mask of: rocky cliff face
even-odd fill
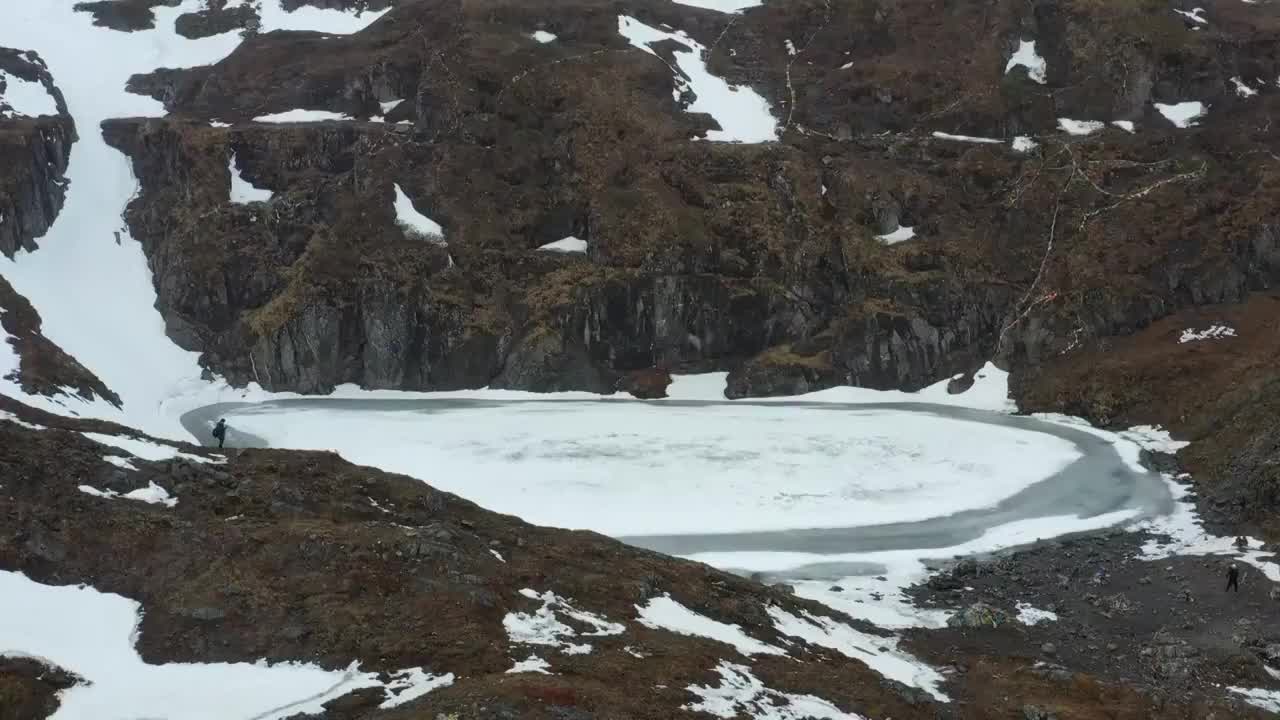
[[[36,240],[45,234],[61,209],[67,186],[66,173],[71,147],[76,138],[76,128],[63,99],[44,63],[36,53],[0,47],[0,253],[10,257],[20,249],[35,250]],[[41,88],[49,97],[45,114],[33,115],[34,110],[18,102],[18,83]]]
[[[731,369],[731,396],[780,394],[838,384],[914,388],[994,356],[1013,367],[1032,367],[1091,338],[1130,333],[1185,306],[1236,301],[1278,279],[1277,169],[1263,148],[1273,145],[1279,21],[1270,7],[1220,3],[1199,14],[1155,3],[959,7],[799,4],[753,8],[736,17],[668,3],[469,6],[426,0],[403,4],[362,33],[348,37],[295,33],[256,34],[217,66],[134,77],[132,87],[166,102],[171,118],[110,122],[108,139],[131,156],[143,187],[127,218],[148,251],[172,336],[234,381],[314,393],[344,382],[403,389],[478,387],[609,390],[621,373],[656,365],[686,370]],[[681,29],[706,47],[710,71],[758,90],[771,101],[781,141],[752,145],[688,141],[715,124],[672,97],[671,43],[657,46],[660,59],[630,46],[618,31],[619,14]],[[396,225],[396,188],[444,228],[445,245],[410,237]],[[299,107],[346,113],[354,121],[277,125],[252,119]],[[275,193],[266,203],[228,203],[231,157],[242,177]],[[1208,114],[1178,128],[1159,108],[1195,100]],[[1008,63],[1025,41],[1033,41],[1044,71]],[[568,235],[587,241],[582,255],[537,250]],[[945,45],[964,60],[944,63],[934,53]],[[533,40],[535,29],[557,35],[549,44]]]

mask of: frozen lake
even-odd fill
[[[334,450],[350,461],[412,476],[490,508],[542,525],[593,530],[669,554],[777,559],[779,553],[837,557],[886,551],[955,548],[998,528],[1048,518],[1042,538],[1169,512],[1171,501],[1163,480],[1124,461],[1111,441],[1090,432],[1034,418],[952,406],[901,402],[876,403],[705,401],[634,402],[572,399],[306,399],[210,405],[183,415],[183,426],[206,441],[214,420],[225,416],[230,427],[229,445]]]

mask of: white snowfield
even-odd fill
[[[672,94],[679,102],[682,89],[688,88],[696,98],[686,109],[689,113],[707,113],[719,124],[721,129],[708,131],[706,139],[713,141],[755,143],[776,141],[778,137],[777,124],[767,101],[750,87],[729,85],[722,79],[709,73],[704,59],[705,47],[682,31],[668,32],[649,26],[629,16],[618,15],[618,30],[633,46],[662,59],[650,46],[665,40],[671,40],[689,49],[674,53],[678,68],[671,68],[676,86]]]
[[[0,85],[4,86],[3,92],[0,92],[0,105],[8,105],[10,109],[0,109],[0,117],[13,117],[17,116],[34,117],[58,114],[56,100],[39,81],[28,81],[0,69]]]
[[[101,593],[89,587],[43,585],[19,573],[0,571],[0,656],[33,658],[73,673],[84,681],[59,694],[60,706],[50,720],[105,720],[109,718],[163,718],[167,720],[275,720],[298,714],[322,713],[324,703],[358,688],[383,687],[385,699],[381,707],[390,707],[452,682],[453,675],[433,676],[416,667],[399,672],[386,686],[372,673],[361,673],[355,663],[343,671],[326,670],[307,664],[228,663],[150,665],[143,662],[134,648],[142,607],[136,602],[118,595]]]

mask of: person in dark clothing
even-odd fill
[[[217,439],[219,448],[223,448],[226,436],[226,429],[225,419],[220,419],[214,427],[212,431],[213,437]]]
[[[1231,591],[1233,589],[1237,592],[1239,592],[1239,571],[1236,564],[1232,563],[1228,568],[1227,577],[1227,591]]]

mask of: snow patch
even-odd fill
[[[675,78],[677,99],[685,89],[693,92],[695,99],[685,109],[691,113],[707,113],[718,123],[721,129],[708,131],[705,139],[713,141],[755,143],[777,141],[777,123],[766,100],[748,86],[730,86],[724,80],[709,73],[703,58],[706,48],[682,31],[668,32],[652,27],[626,15],[618,15],[618,30],[633,46],[662,59],[650,45],[670,39],[688,49],[674,51],[677,68],[671,68]]]
[[[1135,125],[1132,121],[1120,120],[1110,122],[1112,125],[1125,131],[1131,133],[1135,133]]]
[[[323,110],[295,109],[287,111],[254,117],[253,122],[274,123],[299,123],[333,121],[349,121],[355,119],[349,115]]]
[[[711,714],[716,717],[728,719],[746,716],[758,720],[865,720],[862,716],[843,712],[826,700],[810,695],[784,693],[767,688],[751,671],[747,666],[721,661],[716,670],[722,681],[715,687],[690,685],[686,689],[699,698],[698,702],[687,705],[682,709]]]
[[[1085,136],[1104,129],[1105,124],[1098,121],[1084,121],[1067,118],[1058,118],[1058,124],[1059,128],[1071,135]]]
[[[1005,73],[1007,74],[1015,68],[1020,66],[1025,68],[1030,79],[1039,84],[1044,85],[1047,81],[1047,65],[1045,59],[1036,52],[1036,41],[1021,40],[1018,48],[1006,64]]]
[[[1198,101],[1187,101],[1173,104],[1153,103],[1157,110],[1167,119],[1178,128],[1186,128],[1198,125],[1197,120],[1203,117],[1207,112],[1207,106]]]
[[[1004,141],[997,139],[954,134],[935,131],[932,136],[939,139],[963,142],[985,144],[1000,144]]]
[[[1186,11],[1178,9],[1174,9],[1174,12],[1188,19],[1197,24],[1204,25],[1208,23],[1207,19],[1202,15],[1205,11],[1203,7],[1197,7],[1190,11]]]
[[[138,501],[150,504],[159,504],[168,507],[176,506],[178,500],[174,498],[163,488],[150,481],[148,487],[134,490],[124,494],[120,494],[114,491],[102,491],[87,485],[77,486],[80,491],[87,494],[106,499],[114,499],[119,498]]]
[[[1236,330],[1230,326],[1215,324],[1206,329],[1198,331],[1193,328],[1184,329],[1179,339],[1179,344],[1204,340],[1228,338],[1237,336]]]
[[[302,5],[291,11],[285,10],[281,0],[260,0],[261,4],[259,9],[260,25],[259,32],[263,34],[277,30],[320,32],[331,35],[347,35],[356,33],[367,27],[387,13],[392,8],[388,8],[378,11],[356,11],[322,8],[309,5]]]
[[[413,667],[394,673],[384,687],[384,693],[385,699],[378,707],[382,709],[392,708],[409,702],[425,695],[433,690],[451,685],[455,679],[453,674],[435,675],[426,672],[420,667]]]
[[[803,617],[796,616],[776,606],[771,606],[768,611],[778,632],[804,640],[808,643],[836,650],[844,655],[861,661],[883,676],[909,686],[923,689],[937,700],[943,702],[949,701],[939,688],[945,679],[939,672],[907,654],[897,650],[897,639],[871,635],[859,631],[844,623],[805,612]]]
[[[788,55],[793,56],[797,55],[797,49],[794,44],[790,38],[789,38],[784,41],[784,44]]]
[[[591,653],[591,644],[573,644],[570,639],[578,636],[578,632],[558,619],[557,612],[595,628],[582,636],[595,637],[618,635],[625,631],[625,626],[610,622],[601,616],[574,608],[568,601],[549,591],[540,594],[531,589],[522,589],[519,594],[527,598],[542,601],[542,606],[532,613],[517,612],[509,613],[504,617],[503,624],[512,643],[552,646],[567,654],[580,654]]]
[[[1280,691],[1257,688],[1252,689],[1240,687],[1230,686],[1226,688],[1231,692],[1240,695],[1245,702],[1273,713],[1280,713]]]
[[[35,657],[76,674],[86,681],[60,693],[56,718],[101,718],[105,716],[139,718],[256,718],[274,720],[298,714],[322,713],[324,703],[358,688],[381,686],[373,673],[359,673],[356,664],[341,672],[298,663],[229,663],[151,665],[143,662],[134,647],[142,606],[120,595],[101,593],[87,586],[54,586],[37,583],[18,573],[0,571],[0,655]]]
[[[1015,606],[1018,612],[1016,618],[1020,622],[1027,625],[1034,625],[1044,622],[1056,621],[1058,617],[1055,612],[1035,608],[1027,603],[1020,602]]]
[[[1015,152],[1024,153],[1032,151],[1040,145],[1028,136],[1016,136],[1011,143],[1012,148]]]
[[[149,461],[163,461],[178,458],[202,464],[220,464],[216,460],[198,455],[183,452],[172,446],[128,437],[89,432],[82,432],[83,436],[100,444],[121,449],[134,456]]]
[[[395,194],[394,207],[398,223],[404,227],[417,234],[441,245],[446,245],[442,226],[430,218],[417,211],[414,206],[411,199],[406,195],[398,184],[394,184],[394,190]]]
[[[230,202],[234,204],[245,204],[255,202],[269,202],[273,196],[272,190],[258,188],[244,178],[242,174],[236,169],[236,157],[233,152],[229,161],[230,187]]]
[[[757,654],[782,655],[786,653],[781,649],[750,637],[739,626],[723,623],[694,612],[668,596],[654,597],[644,606],[636,605],[639,622],[647,627],[665,630],[683,635],[707,638],[730,645],[744,655],[750,656]]]
[[[560,240],[545,244],[539,247],[538,250],[566,253],[586,253],[588,248],[588,242],[573,236],[569,236]]]
[[[0,105],[7,105],[9,109],[0,111],[0,117],[26,116],[33,117],[59,115],[55,98],[49,93],[44,84],[38,81],[28,81],[0,69],[0,85],[4,85],[4,91],[0,95]]]
[[[25,428],[35,430],[44,430],[48,428],[21,420],[16,415],[0,409],[0,421],[5,421],[13,423]],[[0,343],[1,350],[6,343]],[[4,372],[0,372],[1,377]]]
[[[526,660],[516,662],[512,667],[504,672],[508,674],[533,673],[550,674],[550,664],[545,660],[531,654]]]
[[[557,40],[557,35],[542,30],[538,30],[531,35],[532,39],[542,44],[550,43]]]
[[[672,0],[678,4],[730,14],[738,13],[745,9],[762,5],[764,0]]]
[[[1257,95],[1259,91],[1247,85],[1241,78],[1237,76],[1230,79],[1234,86],[1238,96],[1246,98]]]
[[[489,551],[493,557],[494,557],[499,561],[503,563],[507,563],[505,559],[497,550],[491,549]]]
[[[892,245],[914,238],[915,234],[913,227],[900,225],[893,231],[884,235],[877,235],[876,238],[887,245]]]

